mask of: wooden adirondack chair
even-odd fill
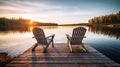
[[[72,46],[73,45],[81,45],[82,46],[82,50],[85,52],[87,52],[87,50],[83,44],[82,41],[84,37],[85,39],[85,36],[84,36],[86,32],[86,28],[82,27],[78,27],[73,29],[72,38],[70,35],[66,34],[68,40],[67,43],[67,47],[68,45],[71,52],[73,51]]]
[[[32,50],[33,52],[38,45],[42,45],[44,49],[44,51],[45,53],[47,49],[50,44],[51,43],[52,43],[52,47],[54,47],[54,39],[53,41],[55,34],[51,35],[47,37],[46,38],[43,30],[43,29],[35,27],[35,29],[34,27],[32,31],[34,36],[33,39],[34,37],[37,41],[37,42],[33,48]]]

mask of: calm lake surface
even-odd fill
[[[83,43],[89,44],[90,45],[105,55],[117,62],[120,63],[120,29],[105,28],[91,27],[86,27],[87,29],[87,31],[85,35],[88,38],[83,39]],[[23,53],[26,50],[36,43],[36,40],[32,38],[33,36],[32,32],[31,31],[33,27],[31,27],[27,30],[12,30],[0,31],[0,52],[7,52],[10,56],[14,57],[19,55]],[[40,28],[43,28],[46,35],[47,36],[51,34],[55,34],[55,38],[54,39],[55,43],[65,43],[67,42],[67,38],[66,38],[65,34],[70,34],[71,36],[73,29],[74,28],[79,26],[43,26]]]

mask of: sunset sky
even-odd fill
[[[33,21],[48,22],[52,22],[60,24],[77,23],[84,23],[88,21],[88,19],[90,19],[97,16],[108,15],[106,14],[117,13],[119,10],[120,12],[120,0],[0,0],[0,17],[4,17],[11,18],[15,17],[16,18],[23,17],[21,18],[32,19]]]

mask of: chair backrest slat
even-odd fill
[[[43,29],[39,28],[33,28],[33,31],[32,29],[35,39],[36,37],[37,42],[41,44],[47,44],[47,43]]]
[[[71,44],[74,45],[81,44],[84,36],[86,32],[86,28],[82,27],[76,27],[78,28],[74,28],[73,31],[71,40]]]

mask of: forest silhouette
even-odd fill
[[[88,21],[90,25],[94,25],[101,26],[105,25],[114,24],[115,25],[116,24],[120,24],[120,10],[118,13],[114,14],[107,15],[103,16],[95,17],[91,19]]]
[[[0,20],[0,30],[4,30],[2,31],[7,30],[28,30],[30,26],[56,26],[59,24],[53,23],[42,22],[32,21],[32,24],[30,19],[16,18],[18,19],[14,18],[10,18],[10,19],[3,17],[1,17]]]

